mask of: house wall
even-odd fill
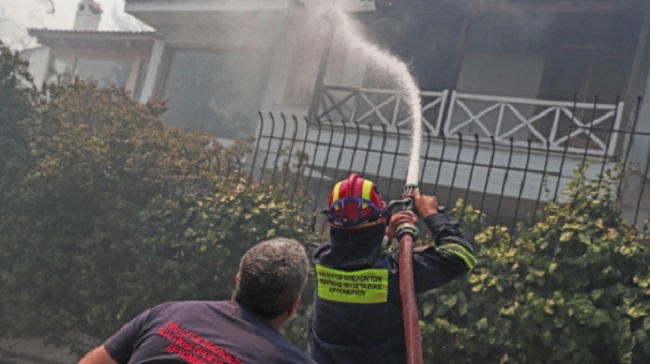
[[[50,57],[51,50],[50,47],[43,46],[25,52],[24,55],[29,63],[29,71],[34,78],[34,82],[39,88],[45,81],[47,76]]]
[[[306,116],[311,102],[318,72],[318,65],[325,49],[325,41],[329,25],[324,18],[315,16],[306,9],[292,11],[286,18],[282,34],[279,38],[273,56],[273,62],[269,76],[269,82],[265,92],[262,110],[266,112],[284,113],[290,115]]]
[[[169,24],[157,29],[161,39],[155,45],[141,99],[146,100],[151,97],[166,98],[170,100],[169,112],[162,116],[163,120],[177,127],[208,130],[224,137],[242,137],[246,133],[254,133],[258,112],[284,113],[289,115],[306,116],[311,103],[322,57],[327,47],[330,53],[325,82],[340,83],[356,87],[361,87],[365,74],[363,61],[357,56],[358,50],[342,41],[342,36],[337,34],[331,44],[327,44],[327,34],[331,25],[326,17],[309,9],[299,8],[278,12],[257,12],[214,14],[209,26],[204,20],[197,26],[181,26]],[[210,72],[212,78],[221,78],[219,92],[213,86],[201,85],[197,82],[182,85],[184,79],[190,79],[192,71],[205,75]],[[188,77],[179,77],[180,62],[187,62],[189,58],[182,55],[213,54],[211,61],[207,55],[201,68],[196,64],[188,68]],[[220,122],[213,123],[215,118],[225,120],[230,117],[218,116],[225,109],[231,109],[226,114],[233,115],[237,112],[242,115],[242,122],[248,126],[235,125],[222,127]],[[205,110],[199,121],[188,120],[187,108]],[[209,93],[214,97],[185,97],[185,93]],[[242,133],[223,130],[234,127],[241,129]],[[238,72],[237,68],[247,67],[246,71]],[[211,83],[201,76],[203,83]],[[233,76],[231,80],[225,80],[225,76]],[[247,60],[247,56],[253,57],[255,61]],[[222,102],[236,95],[235,99]],[[172,88],[186,90],[176,92]],[[232,63],[239,56],[240,61]],[[203,106],[191,105],[196,102]]]

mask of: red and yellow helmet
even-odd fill
[[[342,228],[363,228],[385,222],[387,211],[385,210],[386,204],[383,200],[377,186],[369,180],[361,178],[357,173],[352,173],[348,178],[335,184],[328,201],[328,209],[322,211],[327,215],[329,224],[333,227]]]

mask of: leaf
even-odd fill
[[[566,242],[570,241],[573,236],[573,231],[565,231],[561,234],[560,238],[560,242]]]
[[[583,232],[582,232],[578,234],[578,240],[583,243],[585,244],[589,244],[591,243],[591,239],[589,235]]]
[[[517,308],[515,305],[511,305],[509,306],[504,308],[504,307],[501,308],[499,312],[500,315],[507,316],[513,316]]]
[[[649,315],[648,311],[636,306],[632,306],[627,310],[627,314],[633,318],[637,318],[647,316]]]
[[[554,310],[554,302],[551,300],[547,300],[544,307],[544,313],[548,314],[549,315],[553,315],[555,311]]]
[[[544,346],[549,347],[551,346],[552,342],[553,335],[552,334],[549,330],[544,330],[539,337]]]
[[[597,288],[599,289],[594,289],[594,290],[590,292],[590,295],[593,300],[598,300],[604,294],[605,290],[601,288]]]
[[[596,309],[594,313],[593,321],[592,322],[593,326],[597,327],[602,325],[604,324],[608,324],[611,320],[610,315],[605,310],[601,309]]]
[[[445,295],[440,297],[440,301],[444,304],[449,307],[453,307],[457,302],[458,299],[456,295]]]
[[[483,317],[477,322],[476,321],[476,326],[478,330],[484,330],[486,329],[488,325],[488,321],[487,318]]]
[[[637,285],[642,288],[646,288],[650,287],[650,275],[644,275],[646,276],[640,275],[635,275],[633,279],[633,282]]]
[[[427,302],[422,305],[422,313],[425,317],[426,316],[430,315],[433,310],[435,306],[433,303]]]

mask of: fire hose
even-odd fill
[[[400,243],[399,267],[400,294],[402,303],[403,317],[406,342],[407,364],[422,364],[423,360],[419,324],[419,320],[413,275],[413,259],[414,243],[418,238],[418,229],[415,225],[408,223],[399,225],[396,231],[396,236]],[[403,189],[403,199],[391,201],[387,207],[391,215],[399,211],[414,210],[414,192],[418,185],[410,184],[406,184]]]

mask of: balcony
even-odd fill
[[[612,104],[600,103],[596,100],[590,103],[545,100],[525,98],[467,94],[456,91],[445,90],[440,92],[420,92],[423,129],[432,136],[452,138],[458,135],[477,135],[479,139],[487,141],[493,138],[497,144],[527,147],[529,143],[534,148],[573,154],[586,152],[590,155],[613,156],[617,150],[618,134],[613,132],[620,129],[624,103],[620,102]],[[351,125],[375,125],[394,132],[399,131],[410,132],[411,119],[405,94],[390,90],[366,89],[326,86],[322,92],[316,118]]]
[[[629,142],[631,136],[639,140],[650,140],[650,133],[621,130],[623,104],[585,103],[465,94],[453,91],[420,93],[423,120],[422,147],[419,157],[419,184],[424,192],[437,194],[443,205],[452,206],[460,198],[474,205],[499,221],[514,225],[516,221],[535,222],[534,212],[551,199],[563,200],[563,190],[574,177],[573,171],[587,162],[586,178],[597,181],[600,174],[621,162],[626,166],[630,155]],[[355,170],[378,183],[387,198],[399,198],[411,157],[411,120],[404,94],[387,90],[328,87],[322,90],[318,111],[312,118],[301,118],[275,114],[261,115],[255,152],[247,162],[254,179],[288,182],[308,186],[315,196],[314,211],[325,204],[330,184]],[[632,202],[631,221],[639,222],[645,207]],[[646,196],[650,189],[643,182],[632,191],[636,196]]]

